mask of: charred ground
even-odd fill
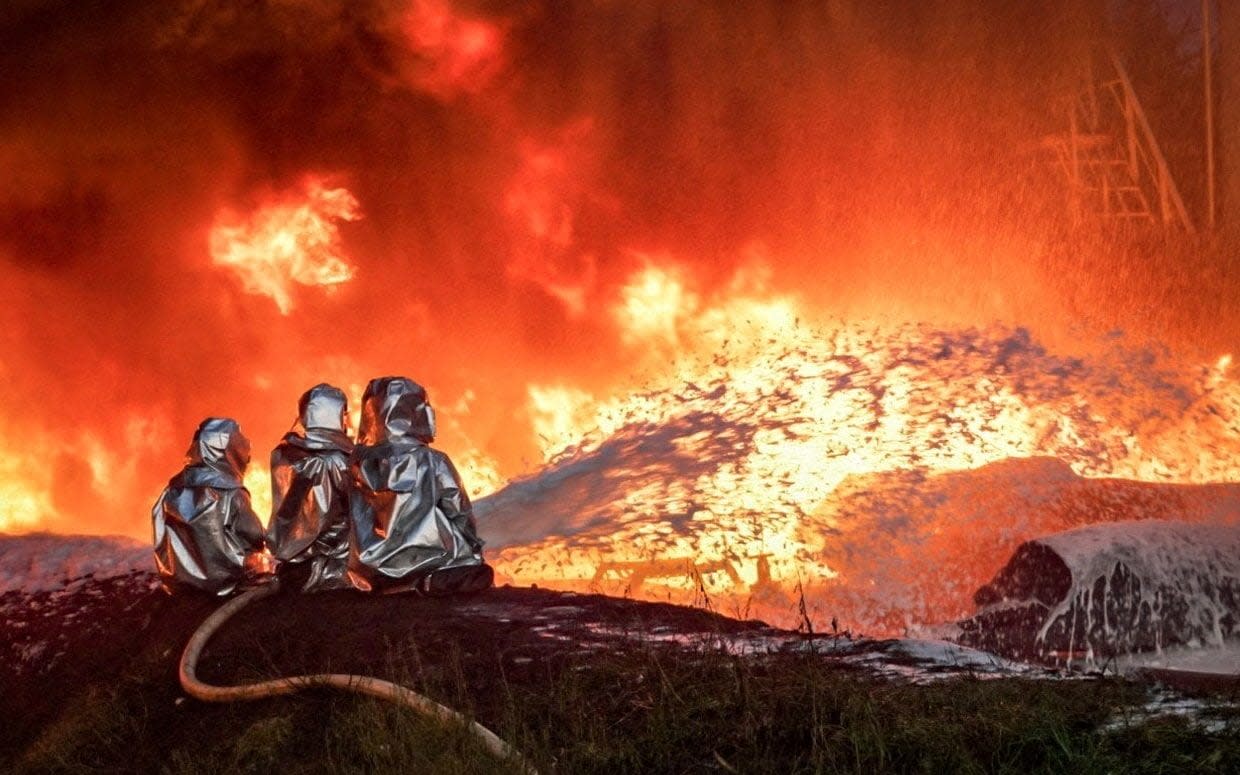
[[[1058,680],[1038,672],[994,674],[964,662],[927,682],[935,668],[901,656],[891,643],[798,635],[696,609],[534,589],[500,588],[466,599],[282,594],[256,603],[229,622],[207,649],[199,677],[219,683],[319,671],[354,672],[393,678],[473,716],[527,753],[541,772],[914,771],[1163,771],[1169,766],[1224,772],[1240,761],[1236,711],[1217,708],[1191,718],[1149,720],[1150,689],[1113,678]],[[504,771],[506,765],[487,761],[460,730],[443,729],[379,702],[320,692],[245,704],[207,705],[183,696],[176,679],[177,660],[186,639],[216,603],[209,599],[170,599],[152,587],[149,573],[82,581],[60,591],[0,596],[8,636],[0,643],[6,707],[0,767],[30,772],[247,771]]]

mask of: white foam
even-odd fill
[[[1221,676],[1240,676],[1240,639],[1232,638],[1219,645],[1179,646],[1167,647],[1155,652],[1123,655],[1117,661],[1117,670],[1122,673],[1130,674],[1142,669],[1152,668],[1203,673]]]
[[[1162,618],[1174,615],[1177,621],[1172,627],[1177,643],[1208,643],[1222,648],[1227,637],[1240,629],[1240,618],[1227,601],[1228,590],[1240,590],[1240,527],[1153,520],[1092,525],[1041,538],[1033,542],[1050,548],[1064,561],[1072,576],[1071,590],[1047,616],[1038,638],[1043,640],[1050,628],[1064,617],[1070,617],[1071,638],[1092,654],[1092,635],[1100,624],[1102,637],[1111,644],[1126,642],[1125,628],[1135,628],[1136,622],[1106,621],[1107,605],[1099,606],[1104,618],[1102,622],[1095,621],[1094,593],[1100,581],[1107,596],[1112,577],[1121,564],[1131,572],[1140,586],[1140,616],[1150,618],[1157,646],[1164,646]],[[1083,631],[1077,640],[1077,623],[1083,612]]]
[[[34,592],[60,589],[72,580],[88,575],[98,578],[108,578],[139,570],[153,570],[154,564],[150,544],[119,536],[68,536],[38,533],[23,535],[0,535],[0,593],[11,591]]]

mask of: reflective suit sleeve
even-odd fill
[[[437,455],[436,475],[440,489],[439,508],[457,527],[469,543],[472,550],[476,553],[481,551],[483,543],[478,537],[476,524],[471,503],[459,475],[451,461],[445,454]]]

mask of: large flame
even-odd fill
[[[489,503],[506,544],[496,561],[500,573],[517,582],[620,592],[686,602],[715,600],[789,624],[804,614],[790,602],[810,588],[819,591],[809,610],[877,630],[965,615],[972,590],[996,570],[1017,542],[1082,520],[1165,515],[1137,494],[1120,497],[1129,509],[1097,509],[1097,499],[1078,503],[1074,480],[1038,466],[975,475],[976,487],[1037,490],[1037,498],[995,508],[988,525],[973,496],[946,496],[936,477],[981,469],[1014,458],[1048,457],[1067,462],[1076,475],[1171,483],[1234,481],[1240,476],[1240,384],[1228,376],[1229,356],[1207,367],[1157,360],[1120,344],[1086,358],[1055,356],[1018,328],[944,330],[923,326],[873,327],[845,323],[823,328],[800,323],[796,300],[741,292],[706,303],[684,286],[682,269],[650,264],[622,289],[615,312],[635,353],[678,344],[675,368],[638,393],[598,399],[572,386],[530,386],[530,407],[552,467],[538,477],[516,484]],[[934,571],[916,552],[952,567],[950,577],[927,584],[912,571]],[[526,519],[554,536],[544,539],[507,525]],[[1211,508],[1189,509],[1178,499],[1178,518],[1206,518]],[[869,598],[865,586],[883,582],[883,605]],[[901,566],[904,589],[891,589],[891,565]],[[1240,505],[1229,490],[1223,511]],[[910,484],[890,476],[917,476]]]
[[[295,285],[332,287],[353,278],[354,269],[344,256],[338,222],[355,220],[361,217],[358,201],[346,188],[330,188],[318,177],[307,177],[299,190],[277,196],[245,218],[227,210],[220,213],[210,234],[210,252],[214,264],[233,269],[248,292],[270,297],[285,316],[294,308],[293,289]]]

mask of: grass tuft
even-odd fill
[[[953,678],[925,686],[885,679],[814,654],[739,656],[718,647],[684,650],[632,640],[608,650],[566,651],[539,662],[518,661],[500,651],[482,658],[442,644],[434,649],[416,639],[389,643],[377,672],[477,718],[522,751],[542,773],[643,772],[774,772],[797,773],[953,772],[966,773],[1231,773],[1240,759],[1240,718],[1234,711],[1214,713],[1206,725],[1183,718],[1149,720],[1144,708],[1151,698],[1148,688],[1111,677],[1071,680]],[[87,687],[21,756],[18,772],[364,772],[495,773],[515,771],[512,764],[492,760],[461,727],[443,725],[382,701],[324,691],[243,704],[208,705],[181,698],[167,668],[154,661],[112,687]],[[256,640],[253,665],[269,664]]]

